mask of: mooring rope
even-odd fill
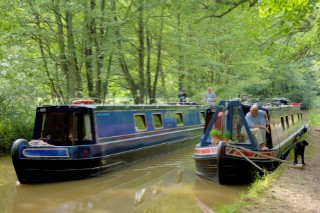
[[[237,151],[238,149],[238,148],[252,153],[265,157],[270,159],[275,160],[279,162],[285,163],[289,163],[288,161],[277,158],[263,154],[264,153],[257,152],[243,147],[232,144],[230,144],[230,146],[236,149]],[[244,155],[241,151],[240,153]]]
[[[234,148],[247,160],[253,165],[261,171],[262,171],[264,170],[251,160],[245,155],[235,146],[232,147]]]

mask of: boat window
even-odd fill
[[[68,137],[72,142],[72,144],[80,144],[86,141],[91,141],[92,139],[91,124],[90,115],[88,114],[80,114],[76,113],[78,114],[74,114],[74,118],[70,117],[68,128],[68,133],[69,131]],[[74,137],[71,136],[75,135],[74,136]]]
[[[91,122],[90,115],[86,114],[84,116],[84,131],[85,135],[84,139],[87,140],[92,140],[91,124]]]
[[[40,135],[40,139],[44,140],[46,142],[56,145],[65,145],[65,134],[64,115],[60,113],[58,114],[51,114],[43,113],[42,116],[41,130]]]
[[[84,144],[92,142],[92,137],[91,118],[89,114],[71,113],[73,114],[56,113],[50,114],[45,112],[42,117],[41,131],[40,138],[49,143],[57,146],[72,145],[77,145]]]
[[[282,130],[285,130],[284,118],[281,116],[280,118],[281,122]]]
[[[60,143],[62,145],[63,145],[64,139],[64,119],[63,115],[55,115],[53,118],[54,121],[53,121],[55,125],[54,126],[54,134],[53,132],[54,141]]]
[[[205,123],[205,112],[200,112],[200,123]]]
[[[176,116],[176,125],[179,126],[183,126],[184,125],[183,122],[183,118],[182,113],[176,113],[175,118]]]
[[[293,126],[294,124],[294,116],[295,115],[291,114],[291,119]]]
[[[135,127],[137,131],[142,131],[147,129],[146,123],[146,119],[144,114],[136,114],[134,115]]]
[[[50,139],[50,131],[48,127],[49,127],[49,115],[48,117],[46,113],[44,113],[42,118],[42,122],[41,131],[40,138],[45,139]]]
[[[285,117],[287,128],[289,128],[289,120],[287,114]]]
[[[163,128],[163,126],[162,117],[160,113],[156,113],[152,115],[153,124],[154,128]]]

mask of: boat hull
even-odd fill
[[[287,137],[285,141],[278,146],[268,150],[254,150],[244,149],[240,146],[226,142],[221,141],[217,144],[205,146],[197,145],[193,157],[194,161],[195,159],[196,174],[202,177],[210,180],[219,182],[221,184],[236,184],[249,183],[260,177],[266,173],[273,171],[277,168],[286,157],[290,151],[294,142],[294,138],[298,135],[300,136],[306,132],[308,128],[303,126],[292,134]]]
[[[264,126],[264,128],[257,129],[261,135],[260,140],[263,140],[267,149],[262,149],[258,143],[259,139],[256,135],[252,133],[254,129],[249,126],[246,116],[252,108],[252,106],[243,104],[237,100],[222,101],[216,106],[214,110],[210,108],[206,111],[205,128],[199,143],[196,145],[193,157],[195,161],[196,173],[200,176],[223,184],[228,183],[239,183],[250,182],[264,174],[277,168],[284,160],[293,146],[309,128],[309,124],[303,123],[302,113],[299,107],[287,105],[286,107],[260,107],[259,110],[264,116],[264,120],[256,126]],[[220,137],[218,143],[208,136],[216,135],[218,131],[220,135],[229,137]]]
[[[262,176],[265,172],[269,172],[274,170],[280,165],[279,161],[274,160],[263,156],[260,156],[250,152],[232,148],[227,145],[223,143],[220,143],[218,148],[217,165],[218,168],[217,173],[217,178],[220,184],[237,183],[248,183]],[[260,153],[268,156],[275,157],[275,151],[260,151]],[[241,155],[240,152],[243,154],[248,155],[248,160]],[[258,168],[264,169],[260,171]]]
[[[20,183],[34,183],[60,181],[79,179],[90,177],[97,176],[110,171],[121,168],[140,161],[186,147],[194,145],[194,139],[199,137],[202,133],[203,127],[200,125],[190,128],[180,129],[180,133],[167,131],[160,134],[137,137],[133,139],[118,140],[114,143],[108,142],[93,145],[73,146],[31,146],[26,140],[22,139],[16,140],[12,147],[12,159],[17,176]]]

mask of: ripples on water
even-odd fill
[[[112,172],[94,178],[72,181],[55,183],[28,185],[22,185],[16,184],[17,179],[12,165],[10,157],[0,157],[0,212],[13,213],[65,213],[82,212],[98,213],[115,212],[115,213],[130,212],[212,212],[220,206],[231,203],[235,200],[239,199],[239,194],[245,190],[248,186],[224,186],[198,177],[195,174],[194,162],[192,158],[193,146],[182,150],[155,158]]]

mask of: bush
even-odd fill
[[[0,127],[0,153],[6,154],[10,153],[11,148],[14,141],[20,138],[25,138],[23,139],[29,140],[32,138],[34,122],[34,119],[35,115],[31,111],[27,112],[23,110],[18,110],[20,111],[16,111],[16,113],[10,112],[2,114],[1,118]]]

